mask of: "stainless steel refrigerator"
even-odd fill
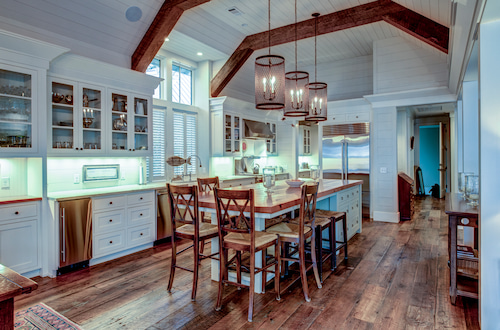
[[[87,261],[92,258],[92,216],[91,201],[89,197],[81,199],[59,202],[60,222],[59,221],[60,233],[60,249],[59,270],[61,273],[61,268]]]
[[[322,150],[322,163],[323,177],[326,179],[342,179],[346,180],[350,179],[363,180],[362,192],[363,206],[363,215],[369,214],[369,196],[370,150],[370,127],[369,123],[356,123],[354,124],[330,125],[323,126]]]

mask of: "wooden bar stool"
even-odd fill
[[[218,295],[216,306],[217,311],[221,309],[223,291],[225,284],[231,284],[240,287],[249,287],[249,300],[248,321],[252,322],[254,306],[255,284],[255,275],[262,272],[262,291],[264,291],[268,272],[274,273],[274,283],[277,301],[280,299],[279,276],[280,257],[279,253],[278,236],[274,234],[255,230],[255,213],[254,190],[227,190],[215,188],[214,192],[218,223],[220,261]],[[249,272],[249,285],[242,284],[242,268],[244,268],[242,256],[244,252],[249,254],[250,265],[246,268]],[[266,260],[266,249],[273,246],[275,250],[274,260]],[[236,268],[236,282],[229,280],[229,267]],[[257,267],[255,253],[262,251],[262,267]],[[235,251],[235,255],[229,258],[229,250]]]
[[[212,191],[215,188],[219,188],[219,179],[217,175],[216,177],[204,178],[197,178],[198,188],[198,192],[200,193],[204,193]],[[211,213],[206,213],[202,211],[201,214],[201,221],[204,222],[211,223]],[[200,253],[204,253],[204,248],[205,242],[203,239],[201,242],[200,249]]]
[[[337,268],[336,254],[340,249],[344,248],[344,259],[348,260],[347,243],[347,228],[346,213],[342,212],[322,210],[316,210],[316,231],[320,233],[317,237],[317,241],[319,242],[319,246],[322,247],[322,233],[325,229],[329,229],[329,249],[319,248],[317,243],[319,257],[318,260],[318,265],[321,275],[322,263],[329,257],[331,257],[331,269],[332,271]],[[343,241],[336,241],[336,223],[342,220],[343,234]],[[325,250],[328,252],[323,256]]]
[[[176,268],[191,272],[193,272],[193,282],[191,299],[194,301],[196,297],[198,278],[198,271],[201,260],[208,258],[219,260],[214,256],[218,253],[207,255],[202,254],[199,250],[200,242],[206,239],[217,237],[218,233],[217,226],[199,221],[198,199],[197,186],[172,186],[167,183],[167,191],[169,195],[172,226],[172,255],[170,276],[167,291],[171,292],[173,284]],[[188,269],[177,264],[177,255],[193,247],[194,258],[193,269]],[[191,240],[193,244],[182,250],[177,252],[177,239],[184,239]]]
[[[303,185],[301,189],[301,201],[299,215],[299,222],[287,221],[282,222],[268,228],[265,232],[278,234],[281,250],[281,261],[283,262],[282,269],[286,268],[284,262],[291,261],[298,262],[300,275],[304,296],[306,301],[310,302],[306,273],[312,266],[318,288],[322,287],[318,271],[316,252],[316,234],[314,230],[315,224],[316,203],[318,188],[318,184],[314,185]],[[305,251],[306,240],[311,238],[311,266],[306,265]],[[293,257],[297,252],[299,257]],[[306,226],[306,222],[311,225]],[[290,246],[293,242],[294,246]]]

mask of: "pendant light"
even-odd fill
[[[307,90],[309,99],[308,106],[308,114],[305,118],[306,121],[315,121],[313,122],[326,121],[327,119],[327,84],[322,82],[317,82],[317,20],[320,14],[319,13],[315,13],[311,15],[315,18],[315,82],[312,82],[307,85]]]
[[[255,101],[256,109],[265,110],[280,110],[284,108],[285,104],[285,58],[278,55],[271,55],[271,29],[270,6],[270,0],[268,0],[268,29],[269,53],[266,55],[257,57],[255,61]]]
[[[308,72],[297,70],[297,0],[295,0],[295,71],[287,72],[285,75],[285,101],[284,116],[291,117],[300,117],[308,115],[307,107],[308,101],[308,94],[306,90],[306,87],[309,82],[309,76]]]

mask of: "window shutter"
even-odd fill
[[[173,132],[174,144],[173,142],[174,155],[184,158],[198,154],[197,153],[197,119],[196,114],[189,114],[177,112],[174,111]],[[198,159],[195,157],[191,157],[191,165],[187,165],[187,173],[191,173],[195,174],[197,170]],[[174,167],[174,175],[179,175],[184,173],[184,166]]]
[[[174,155],[180,157],[185,158],[185,152],[184,143],[185,145],[184,136],[184,115],[180,113],[174,112],[173,128],[173,132],[174,144],[173,142]],[[179,175],[183,173],[184,166],[175,166],[174,169],[174,174]]]
[[[165,111],[163,110],[153,109],[153,179],[158,178],[164,178],[165,176],[165,124]]]

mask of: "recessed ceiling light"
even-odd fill
[[[165,41],[169,41],[169,40],[168,36],[166,39],[165,37]]]
[[[202,56],[204,54],[201,52],[197,52],[198,57],[199,56]]]

